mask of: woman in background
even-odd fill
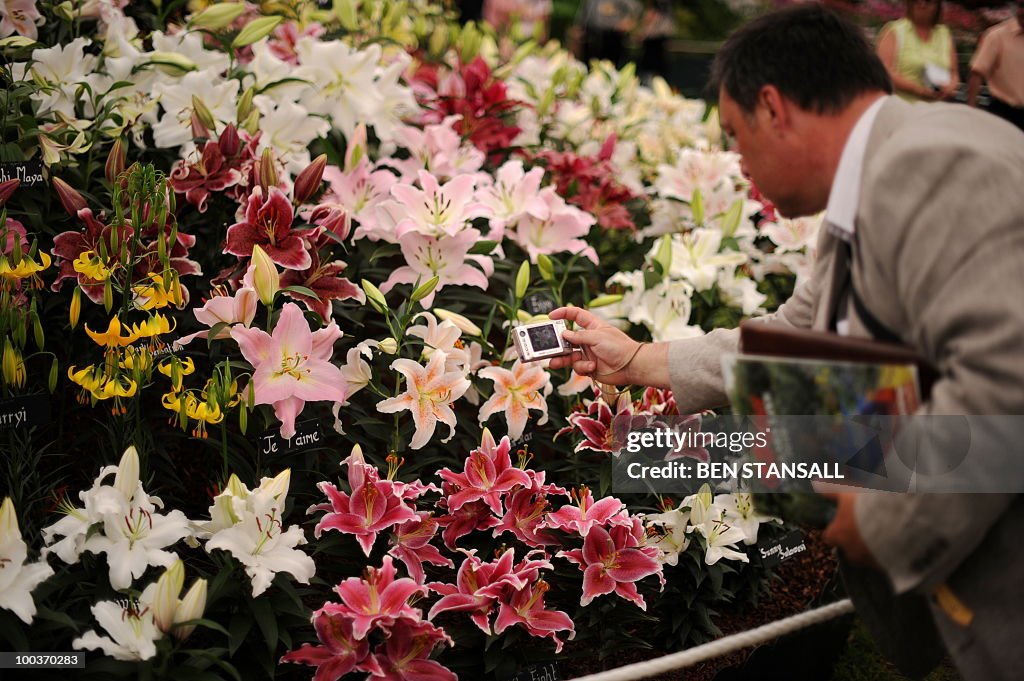
[[[904,18],[886,24],[881,31],[877,49],[879,56],[888,70],[897,94],[910,101],[928,101],[952,99],[959,84],[958,66],[954,42],[949,28],[939,22],[941,14],[941,0],[906,0],[906,14]]]

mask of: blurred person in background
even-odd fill
[[[984,34],[971,61],[967,90],[967,102],[969,106],[977,106],[979,92],[983,81],[987,82],[990,96],[989,112],[1004,118],[1024,131],[1024,2],[1018,0],[1014,16],[991,28]]]
[[[667,42],[675,35],[675,23],[672,14],[671,0],[648,0],[639,28],[639,37],[641,41],[641,51],[637,64],[637,73],[643,80],[647,81],[656,76],[666,77],[668,73]]]
[[[577,31],[582,33],[579,50],[577,55],[585,64],[593,60],[609,60],[618,68],[623,67],[627,60],[627,40],[630,33],[636,28],[642,8],[638,0],[582,0],[575,22]]]
[[[552,0],[485,0],[483,10],[483,19],[491,24],[499,34],[510,33],[518,23],[519,34],[524,37],[532,37],[542,42],[548,35],[548,24],[552,9]]]
[[[906,14],[903,18],[886,24],[880,32],[877,51],[891,78],[897,94],[910,101],[950,100],[954,97],[959,83],[957,55],[952,35],[948,27],[940,23],[942,8],[941,0],[906,0]]]

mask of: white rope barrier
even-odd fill
[[[736,633],[702,645],[655,659],[623,666],[615,669],[575,678],[570,681],[634,681],[695,664],[753,646],[768,642],[791,632],[853,612],[853,607],[849,598],[828,605],[769,623],[747,631]]]

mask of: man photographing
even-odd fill
[[[912,105],[892,96],[888,74],[859,29],[817,4],[805,4],[763,16],[734,33],[716,56],[710,85],[718,92],[722,128],[742,157],[743,170],[787,218],[825,212],[813,277],[765,321],[865,338],[903,342],[928,360],[941,374],[920,414],[1024,414],[1024,138],[1011,124],[967,107],[941,104]],[[852,598],[887,653],[912,673],[922,673],[937,661],[934,632],[938,629],[965,679],[1012,679],[1024,668],[1024,648],[1018,642],[1024,616],[1024,543],[1020,542],[1024,504],[1016,494],[845,494],[836,495],[837,513],[825,535],[845,556],[844,571]],[[550,317],[577,323],[564,337],[586,353],[551,360],[551,368],[568,367],[614,386],[632,383],[672,388],[681,414],[726,404],[720,354],[737,351],[738,331],[720,329],[695,339],[641,345],[585,309],[559,308]]]

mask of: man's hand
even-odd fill
[[[822,496],[834,500],[836,504],[836,512],[832,521],[825,529],[823,538],[826,543],[839,548],[847,559],[853,563],[869,567],[878,568],[877,562],[862,537],[856,522],[854,508],[858,495],[850,492],[828,493],[821,492]]]
[[[577,324],[577,329],[565,331],[563,335],[568,342],[581,348],[581,352],[575,352],[571,355],[552,358],[549,367],[556,369],[571,366],[577,374],[593,377],[603,383],[614,385],[625,385],[633,382],[628,366],[622,369],[627,363],[631,366],[637,361],[638,343],[623,332],[585,309],[570,306],[555,309],[548,315],[552,319],[563,319]]]

